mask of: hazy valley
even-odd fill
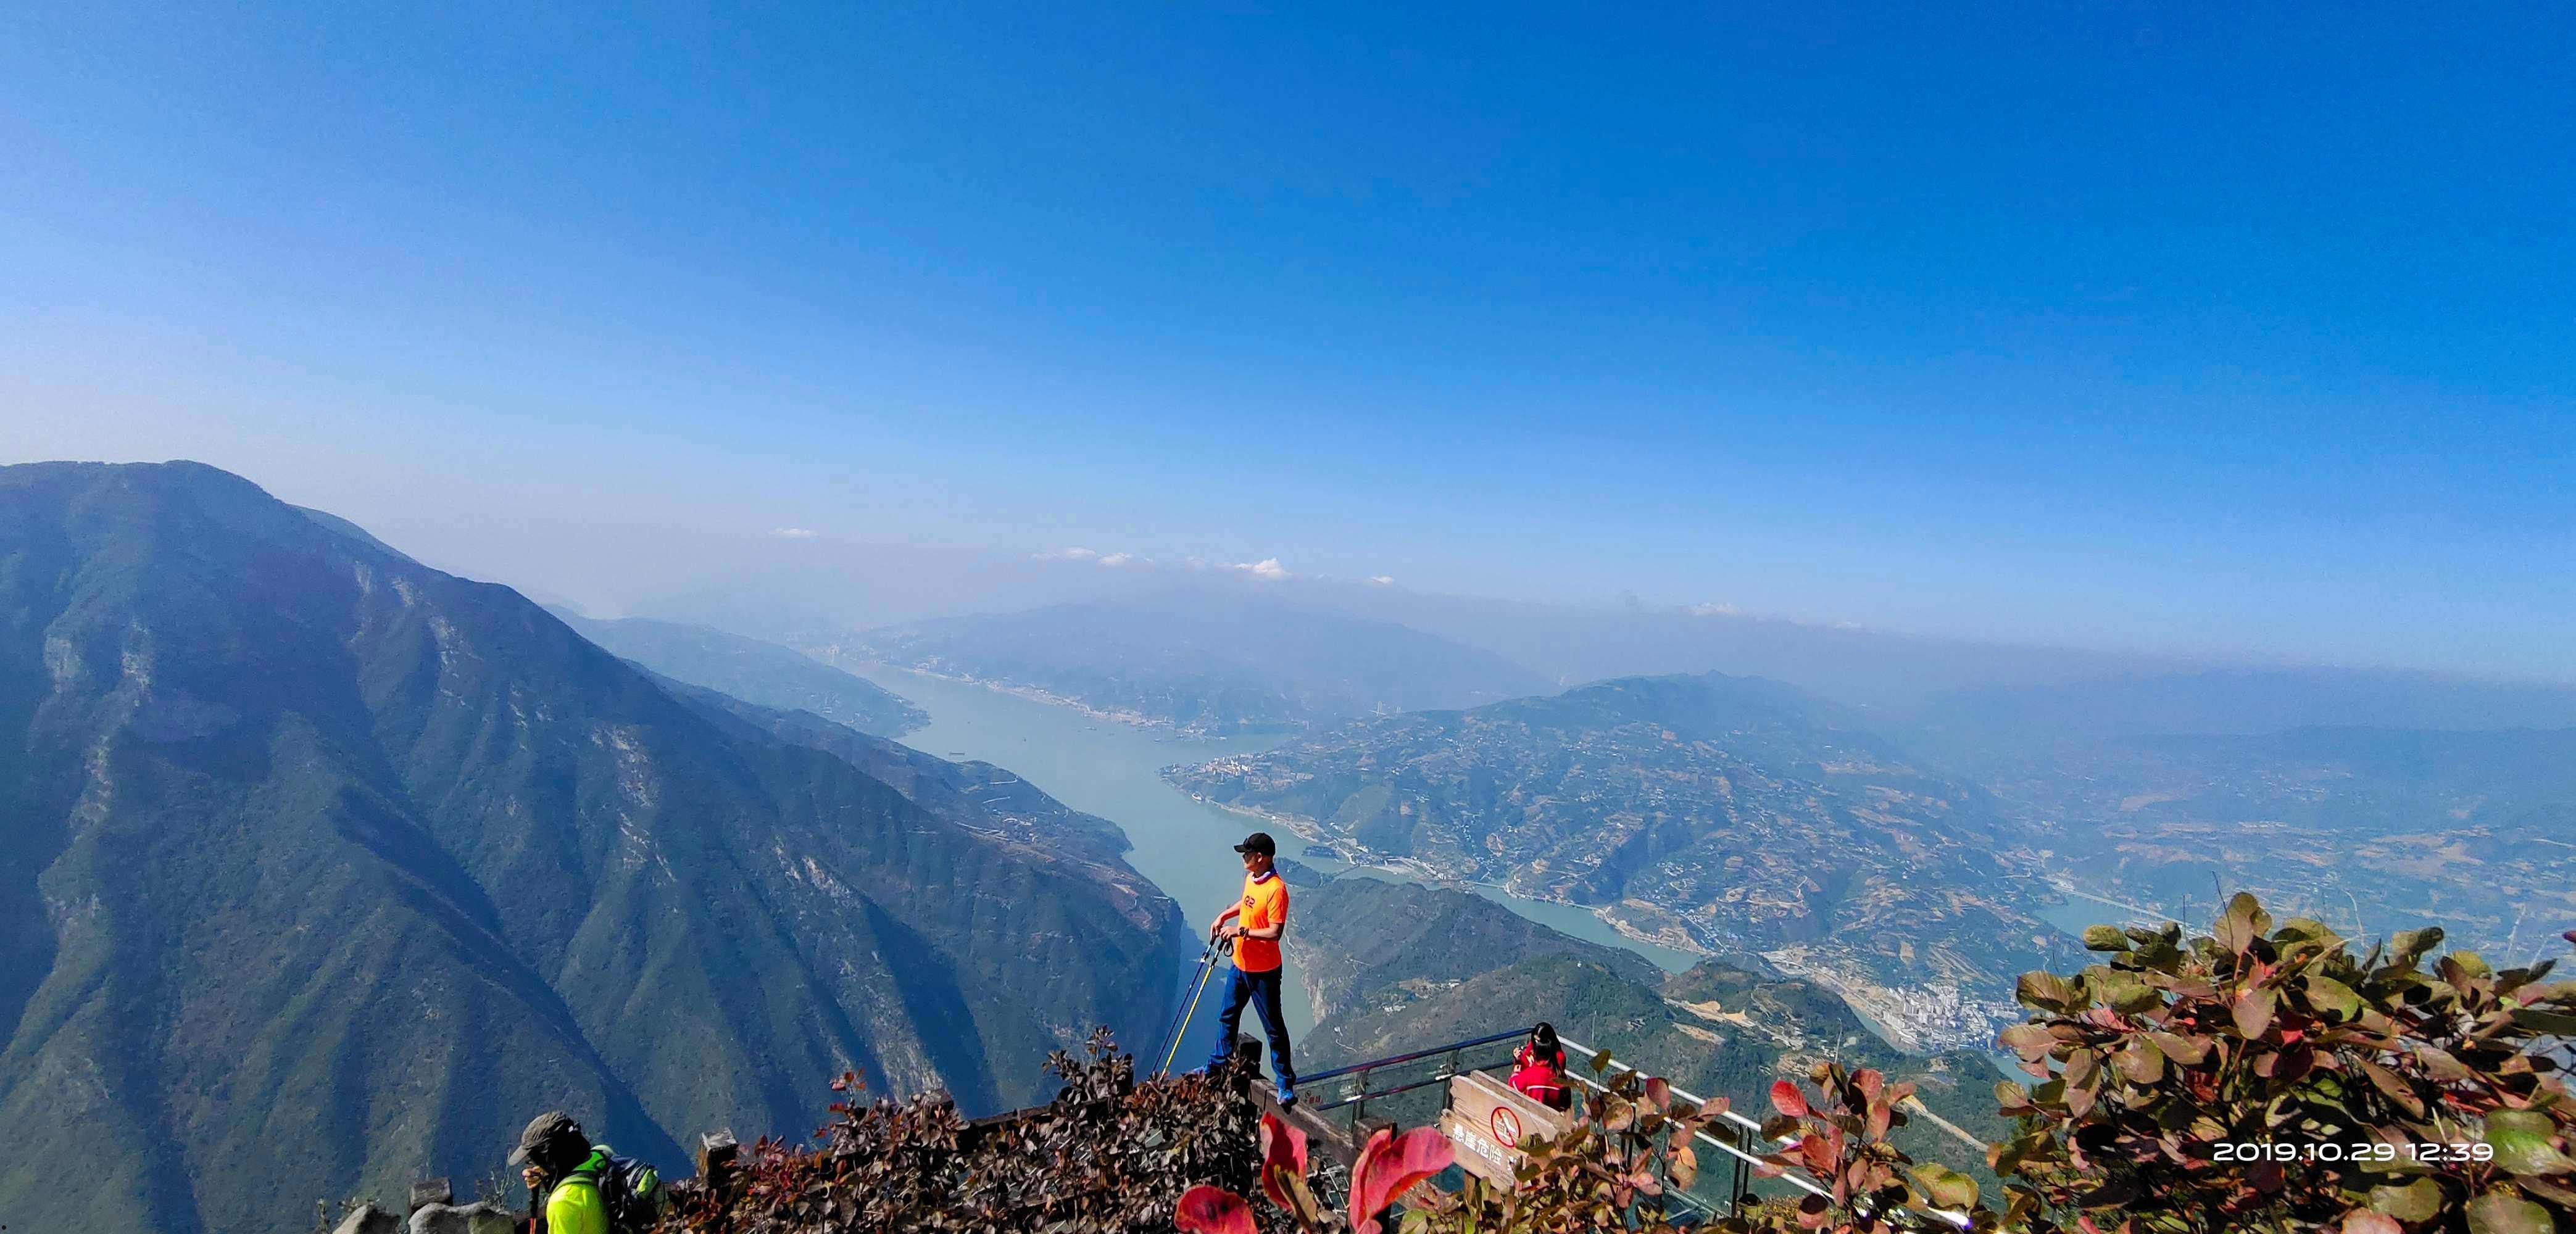
[[[874,662],[976,682],[1083,709],[1108,719],[1210,735],[1292,732],[1347,717],[1489,701],[1545,690],[1545,680],[1494,655],[1385,621],[1361,617],[1330,607],[1222,590],[1164,592],[1132,599],[1061,605],[1003,614],[967,616],[872,630],[809,647],[825,659]]]

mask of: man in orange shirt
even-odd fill
[[[1296,1103],[1290,1043],[1281,1009],[1283,967],[1279,941],[1284,933],[1289,905],[1288,887],[1275,871],[1275,842],[1267,833],[1255,832],[1233,848],[1241,856],[1246,873],[1240,902],[1226,909],[1210,928],[1213,939],[1231,942],[1235,972],[1219,1022],[1218,1048],[1209,1061],[1211,1069],[1231,1057],[1246,1001],[1256,1008],[1269,1041],[1279,1105],[1289,1107]]]

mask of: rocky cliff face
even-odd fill
[[[507,589],[448,576],[320,523],[237,478],[202,466],[43,465],[0,468],[0,948],[0,1139],[47,1149],[0,1160],[0,1212],[26,1230],[300,1230],[315,1196],[384,1193],[424,1173],[482,1177],[535,1108],[564,1107],[624,1150],[678,1166],[677,1136],[716,1126],[797,1134],[810,1125],[821,1081],[852,1068],[878,1090],[946,1086],[976,1113],[1044,1096],[1043,1056],[1103,1022],[1141,1039],[1169,1008],[1171,906],[1111,861],[956,817],[829,752],[708,715]]]

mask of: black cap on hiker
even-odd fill
[[[578,1136],[580,1127],[567,1113],[560,1111],[549,1111],[534,1118],[523,1131],[516,1149],[508,1159],[509,1164],[518,1165],[528,1161],[533,1153],[540,1151],[550,1142],[568,1133]]]
[[[1256,853],[1261,855],[1276,857],[1276,844],[1267,832],[1253,832],[1240,843],[1232,847],[1239,853]]]

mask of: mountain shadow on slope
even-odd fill
[[[1105,1022],[1132,1039],[1151,1032],[1170,1003],[1175,910],[1088,856],[972,824],[829,753],[711,718],[506,588],[454,578],[332,529],[215,468],[41,464],[0,468],[0,819],[0,1139],[45,1148],[0,1160],[0,1210],[23,1229],[255,1231],[298,1228],[316,1196],[394,1193],[416,1176],[485,1177],[533,1109],[562,1106],[621,1148],[677,1167],[680,1141],[709,1127],[800,1134],[828,1077],[856,1068],[877,1092],[946,1086],[976,1113],[1044,1097],[1043,1057]]]

